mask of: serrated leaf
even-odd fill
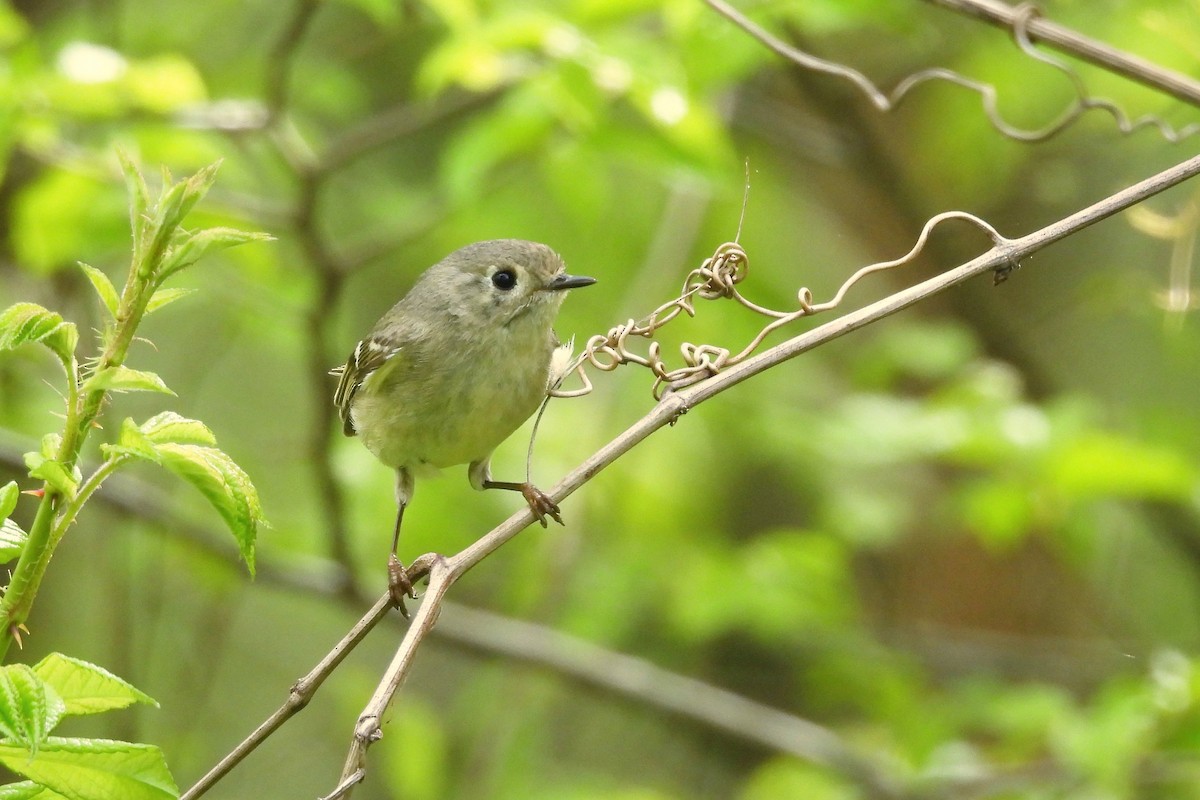
[[[52,432],[44,435],[40,441],[39,453],[46,458],[55,458],[61,449],[62,443],[62,435]]]
[[[10,481],[9,483],[0,488],[0,519],[9,517],[15,509],[19,496],[20,491],[16,481]]]
[[[28,535],[25,531],[10,519],[4,519],[0,524],[0,564],[6,563],[18,557],[24,548]]]
[[[131,227],[134,235],[135,251],[143,244],[142,240],[150,204],[148,187],[139,170],[130,157],[123,151],[118,150],[118,158],[121,166],[130,200]]]
[[[106,390],[115,392],[136,391],[149,391],[170,394],[175,394],[158,375],[152,372],[131,369],[122,365],[105,368],[95,373],[85,382],[84,391]]]
[[[0,667],[0,735],[21,745],[34,754],[64,713],[65,704],[54,689],[43,681],[31,668],[22,664],[14,664]]]
[[[116,318],[119,307],[119,296],[115,287],[104,272],[83,262],[78,262],[79,266],[91,283],[101,301],[110,314],[112,318]]]
[[[131,418],[126,418],[122,423],[116,444],[102,444],[101,449],[105,456],[111,459],[122,455],[136,457],[158,463],[158,456],[153,446],[147,439],[136,423]]]
[[[21,781],[0,786],[0,800],[70,800],[70,798],[31,781]]]
[[[36,675],[55,690],[64,703],[64,715],[87,715],[127,707],[135,703],[143,703],[158,706],[156,701],[127,682],[97,665],[58,653],[51,653],[32,668]]]
[[[157,414],[137,427],[149,441],[156,443],[173,442],[183,444],[192,444],[212,446],[216,444],[216,439],[209,428],[200,421],[186,418],[174,412],[168,411]]]
[[[0,488],[0,564],[5,563],[18,556],[23,549],[28,534],[14,522],[8,518],[15,509],[19,494],[19,486],[13,481]]]
[[[177,226],[199,200],[205,196],[215,182],[217,173],[223,161],[219,160],[196,172],[182,183],[185,189],[179,211],[179,216],[175,223]]]
[[[224,227],[213,227],[184,235],[179,243],[173,246],[165,258],[161,272],[163,278],[175,273],[195,263],[209,254],[248,242],[273,240],[274,237],[262,232],[250,232]]]
[[[252,575],[255,568],[255,542],[259,526],[265,523],[257,491],[246,473],[224,452],[213,447],[165,442],[155,446],[163,464],[197,488],[209,501],[225,521],[238,543],[239,551]]]
[[[180,794],[159,748],[149,745],[108,740],[51,737],[43,743],[36,757],[32,758],[29,750],[12,744],[0,743],[0,762],[13,771],[73,800],[175,800]]]
[[[78,340],[78,333],[74,324],[64,321],[60,315],[34,303],[19,302],[0,312],[0,351],[9,350],[28,342],[41,342],[52,350],[69,369]]]
[[[24,458],[30,477],[44,481],[55,491],[69,498],[74,498],[80,478],[76,470],[69,470],[60,462],[53,458],[47,458],[42,453],[34,452],[25,453]]]
[[[163,288],[156,291],[148,302],[145,311],[147,315],[156,311],[174,301],[192,294],[196,290],[189,288]]]

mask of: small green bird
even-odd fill
[[[561,348],[552,326],[567,290],[594,284],[595,278],[567,275],[562,259],[548,245],[522,240],[506,239],[475,243],[459,249],[428,269],[410,290],[354,348],[345,365],[331,371],[340,378],[334,397],[347,436],[358,435],[371,453],[396,471],[397,514],[388,569],[390,590],[395,604],[404,612],[404,596],[417,597],[396,552],[403,513],[413,495],[414,479],[457,464],[469,464],[469,480],[475,489],[519,490],[543,526],[547,515],[562,523],[558,505],[529,482],[492,481],[489,464],[493,450],[534,413],[567,364],[570,348]]]

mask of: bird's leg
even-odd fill
[[[557,504],[546,494],[529,482],[512,482],[496,481],[488,479],[481,484],[483,489],[501,489],[515,491],[519,491],[523,496],[542,527],[547,527],[546,517],[549,516],[561,525],[564,524]]]
[[[413,479],[406,469],[399,469],[397,473],[396,496],[398,508],[387,569],[389,591],[393,604],[405,618],[410,618],[405,603],[406,597],[416,599],[417,595],[406,569],[399,559],[397,553],[400,530],[404,512],[413,490]]]
[[[557,504],[546,494],[529,482],[509,482],[492,480],[490,472],[490,455],[470,464],[468,473],[471,484],[476,490],[501,489],[520,492],[541,525],[547,527],[546,517],[550,516],[561,525],[564,524]]]

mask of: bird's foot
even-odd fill
[[[521,492],[532,511],[543,528],[548,526],[546,519],[547,515],[561,525],[564,525],[559,506],[546,494],[531,483],[524,483],[521,488]]]
[[[388,587],[393,605],[397,608],[405,619],[409,619],[410,615],[405,604],[406,598],[417,599],[417,595],[407,570],[395,554],[391,554],[387,563]]]

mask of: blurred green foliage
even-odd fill
[[[208,2],[13,2],[0,4],[0,307],[28,299],[98,331],[104,314],[76,260],[116,276],[129,255],[129,225],[115,148],[183,175],[222,158],[221,180],[194,214],[196,225],[270,231],[278,242],[223,252],[180,281],[195,292],[149,320],[136,357],[176,392],[171,409],[205,422],[255,481],[274,527],[259,536],[260,575],[252,584],[209,545],[220,534],[202,500],[147,471],[107,508],[88,508],[56,557],[26,643],[30,661],[57,649],[106,665],[163,704],[79,722],[79,733],[159,744],[179,785],[188,785],[265,717],[364,609],[339,596],[335,558],[370,595],[383,589],[393,477],[333,424],[326,374],[425,267],[465,242],[508,235],[546,241],[600,284],[566,303],[558,333],[579,343],[676,296],[688,270],[737,233],[746,156],[752,185],[740,240],[752,261],[743,292],[770,307],[792,309],[800,285],[824,300],[859,266],[906,252],[928,216],[954,207],[979,213],[1010,236],[1030,232],[1188,155],[1148,131],[1122,138],[1108,119],[1091,116],[1044,145],[1015,144],[990,128],[974,95],[934,83],[885,116],[838,80],[792,69],[696,0]],[[700,406],[596,477],[564,504],[565,529],[526,531],[454,587],[455,601],[530,620],[645,659],[826,726],[916,797],[1190,798],[1200,778],[1200,528],[1198,491],[1200,335],[1190,314],[1164,312],[1156,299],[1193,281],[1170,274],[1171,247],[1117,217],[1035,255],[998,288],[981,280],[789,362]],[[872,793],[839,767],[801,761],[565,675],[445,638],[424,647],[356,798],[860,798]],[[1020,55],[1002,32],[910,0],[740,3],[773,32],[890,86],[914,69],[943,65],[996,84],[1006,119],[1036,127],[1070,100],[1069,88]],[[377,630],[305,710],[208,796],[315,797],[332,789],[355,719],[399,636]],[[550,404],[534,453],[534,479],[545,487],[651,407],[650,374],[630,366],[597,377],[593,395]],[[1062,2],[1046,3],[1045,14],[1178,71],[1200,72],[1194,1]],[[511,497],[475,494],[455,469],[421,486],[407,515],[402,554],[463,548],[517,507]],[[2,452],[31,450],[59,407],[54,363],[21,350],[0,361]],[[691,340],[741,349],[764,322],[718,301],[700,301],[696,319],[681,318],[662,333],[664,354]],[[852,307],[976,255],[981,236],[948,227],[918,263],[868,280],[848,295]],[[1196,110],[1083,66],[1084,81],[1126,107],[1185,125]],[[162,398],[117,396],[108,419],[145,418]],[[524,433],[497,452],[497,477],[523,474]],[[1188,185],[1151,202],[1170,215],[1196,200]],[[281,569],[319,590],[287,588]]]

